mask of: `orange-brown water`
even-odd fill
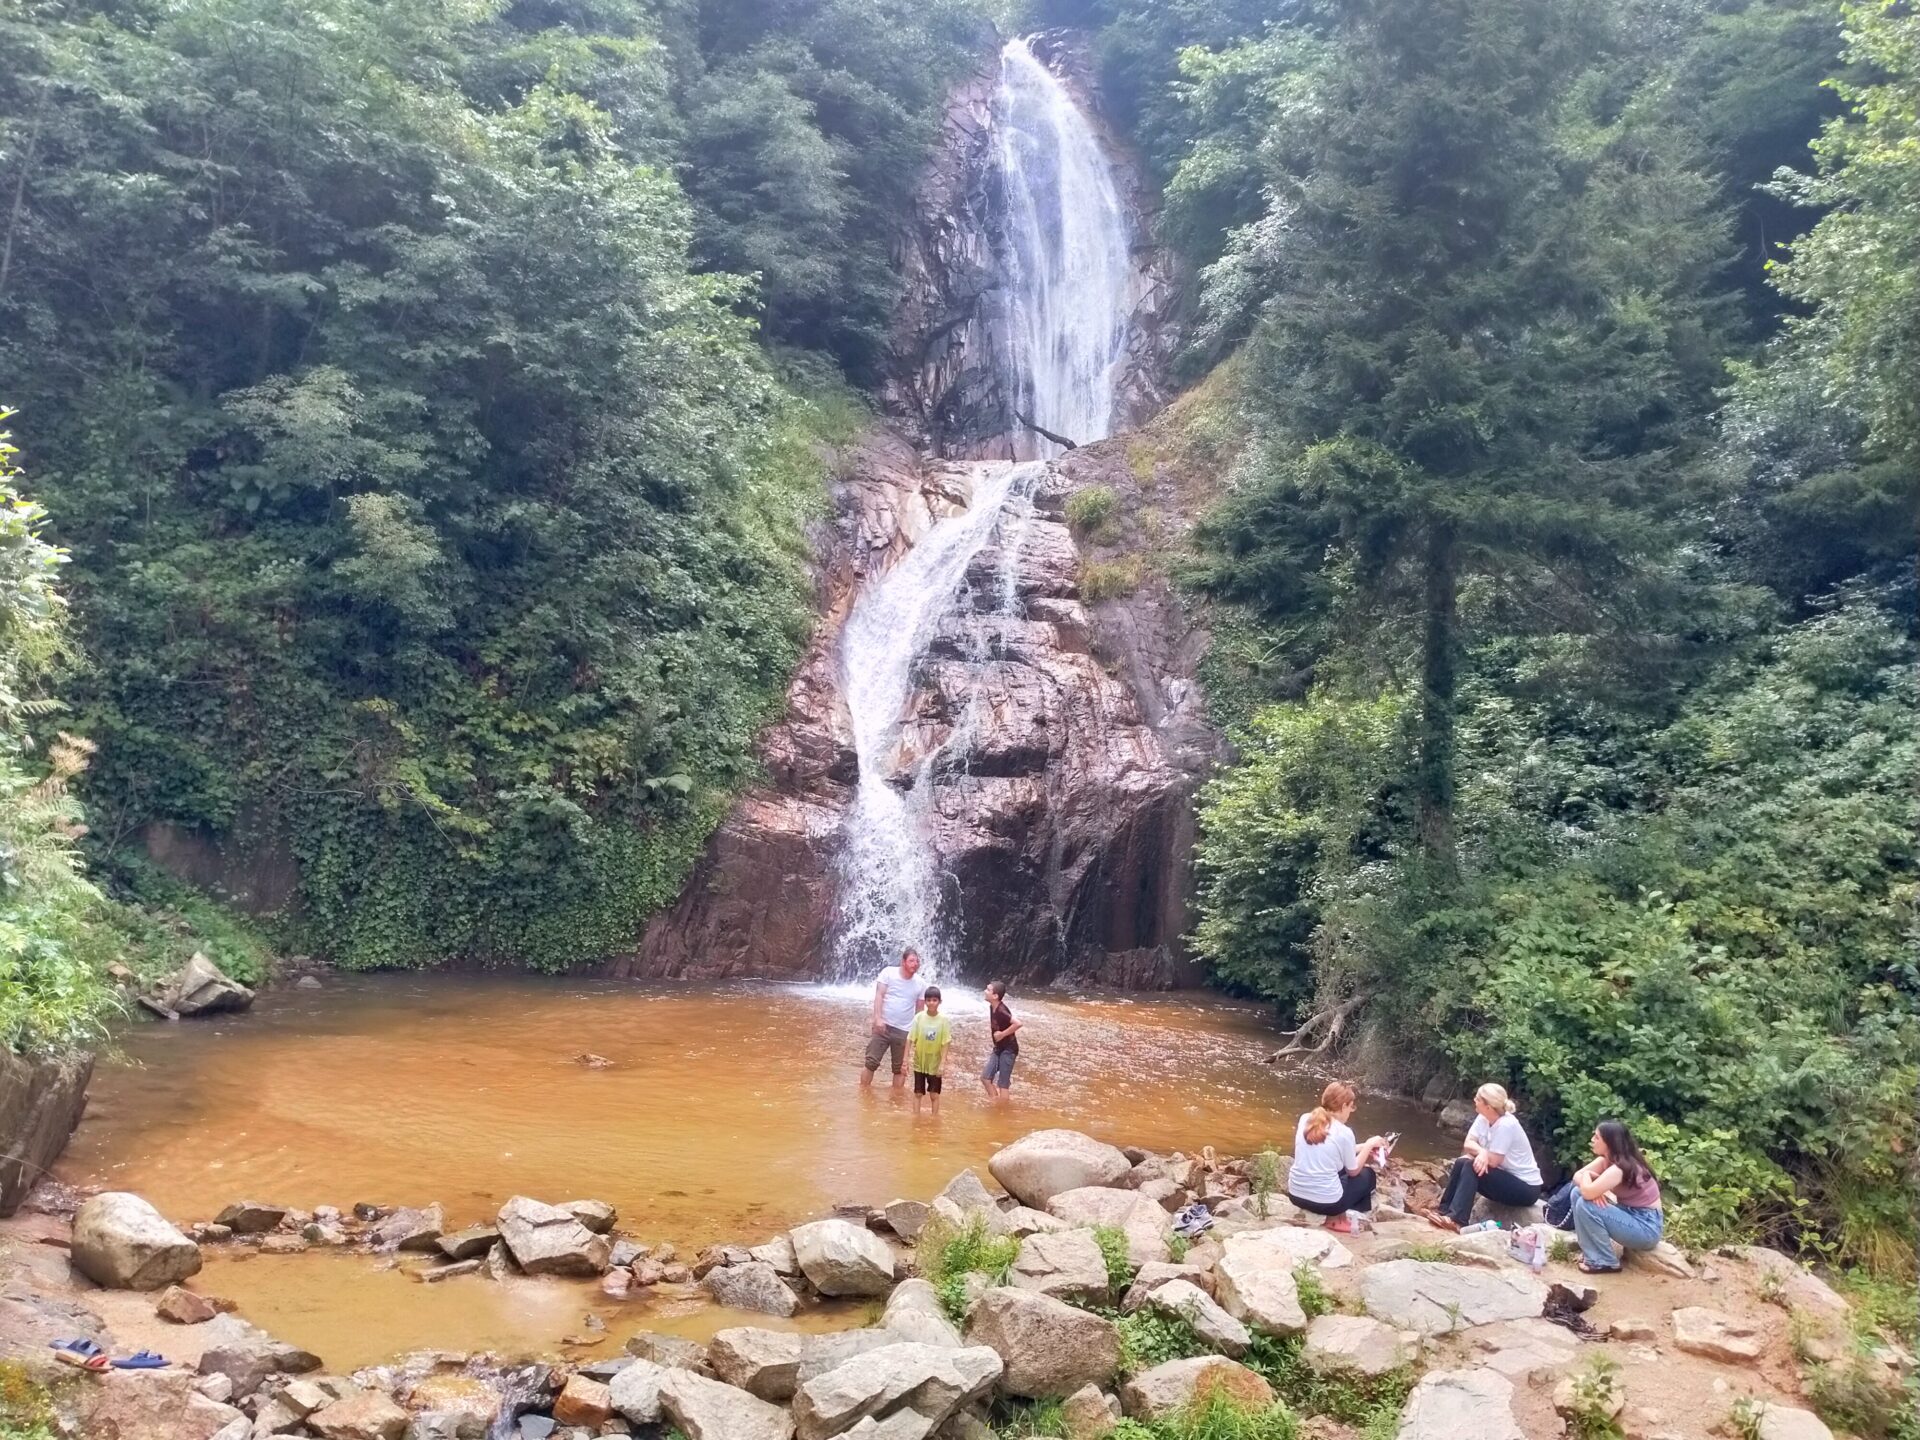
[[[127,1031],[123,1062],[100,1067],[89,1113],[59,1169],[65,1180],[139,1191],[176,1221],[210,1217],[232,1199],[254,1198],[297,1206],[443,1203],[451,1226],[487,1219],[510,1194],[613,1202],[625,1233],[691,1250],[717,1238],[752,1243],[843,1202],[931,1196],[961,1167],[981,1168],[996,1147],[1036,1127],[1066,1125],[1124,1144],[1243,1153],[1270,1142],[1287,1150],[1295,1117],[1322,1080],[1260,1064],[1274,1040],[1258,1011],[1209,999],[1013,996],[1024,1026],[1011,1106],[988,1106],[975,1079],[986,1050],[984,1005],[975,994],[949,996],[956,1027],[941,1114],[916,1113],[912,1096],[857,1088],[869,997],[859,991],[793,986],[666,988],[514,978],[370,977],[332,980],[322,990],[269,993],[248,1016]],[[362,1256],[307,1255],[212,1262],[199,1288],[239,1300],[244,1314],[344,1367],[418,1347],[550,1352],[593,1311],[608,1324],[608,1343],[640,1327],[700,1333],[732,1319],[684,1302],[606,1302],[594,1287],[531,1282],[496,1288],[474,1278],[425,1286]],[[1429,1116],[1407,1107],[1364,1102],[1357,1127],[1404,1130],[1406,1154],[1433,1153],[1438,1141]]]

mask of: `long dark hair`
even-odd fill
[[[1651,1170],[1627,1126],[1623,1122],[1609,1119],[1598,1122],[1596,1129],[1612,1163],[1620,1169],[1623,1182],[1630,1186],[1638,1186],[1653,1178]]]

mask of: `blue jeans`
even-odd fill
[[[990,1052],[982,1074],[982,1079],[1002,1090],[1010,1089],[1011,1077],[1017,1055],[1011,1051],[994,1050]]]
[[[1663,1211],[1659,1208],[1640,1208],[1599,1204],[1575,1193],[1572,1210],[1572,1224],[1588,1266],[1598,1269],[1618,1269],[1612,1242],[1617,1241],[1628,1251],[1648,1251],[1660,1242],[1664,1229]]]

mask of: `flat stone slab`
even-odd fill
[[[1291,1269],[1306,1262],[1324,1270],[1348,1268],[1353,1264],[1353,1255],[1333,1234],[1324,1230],[1282,1225],[1227,1236],[1224,1242],[1226,1253],[1270,1254]]]
[[[1675,1345],[1679,1350],[1731,1364],[1746,1364],[1758,1359],[1764,1349],[1764,1338],[1759,1327],[1711,1308],[1694,1306],[1672,1311],[1671,1321]]]
[[[1368,1313],[1395,1326],[1432,1336],[1502,1321],[1540,1317],[1548,1295],[1546,1284],[1522,1271],[1490,1271],[1443,1263],[1403,1259],[1364,1268],[1359,1276],[1363,1302]]]
[[[1403,1411],[1396,1440],[1527,1440],[1512,1410],[1513,1385],[1506,1377],[1487,1369],[1429,1372],[1414,1388]]]

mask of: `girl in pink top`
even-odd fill
[[[1589,1142],[1595,1158],[1575,1174],[1571,1221],[1583,1253],[1579,1268],[1590,1274],[1611,1272],[1621,1268],[1613,1247],[1616,1241],[1627,1251],[1648,1251],[1660,1242],[1665,1227],[1658,1184],[1625,1123],[1605,1119],[1598,1124]]]

